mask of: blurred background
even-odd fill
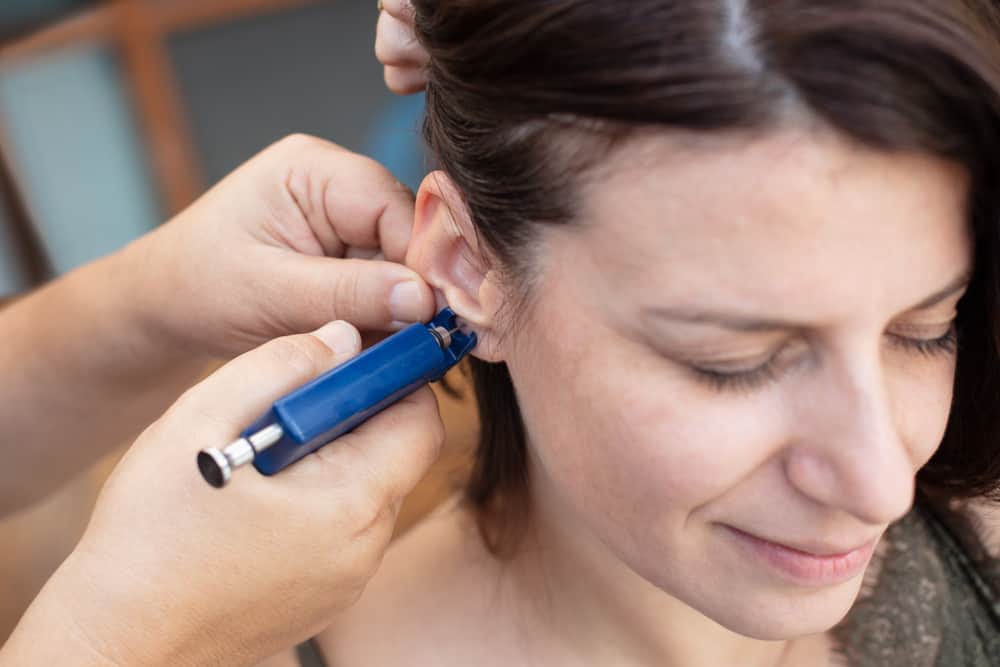
[[[0,0],[0,308],[42,283],[121,246],[171,217],[232,169],[270,143],[294,131],[314,134],[376,158],[414,189],[426,168],[419,140],[420,97],[397,98],[386,90],[373,48],[377,11],[375,0]],[[0,644],[5,640],[30,600],[76,542],[85,525],[100,485],[117,458],[110,458],[42,504],[0,521]],[[441,396],[450,439],[445,456],[410,500],[399,526],[404,529],[457,486],[476,427],[465,390],[466,401]]]

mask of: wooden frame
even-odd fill
[[[18,252],[23,259],[29,285],[38,285],[52,277],[53,271],[36,232],[30,221],[28,210],[17,186],[12,169],[4,154],[2,138],[0,136],[0,205],[8,216],[13,238]]]
[[[33,33],[0,46],[0,64],[36,57],[63,48],[89,43],[108,44],[121,54],[127,89],[145,141],[151,173],[165,214],[172,215],[180,211],[197,197],[205,186],[189,125],[167,50],[166,41],[172,33],[200,28],[226,21],[317,4],[318,0],[110,0],[92,9],[85,10]]]

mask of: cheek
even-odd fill
[[[940,445],[946,428],[951,409],[955,371],[955,361],[941,360],[936,363],[912,363],[889,368],[887,382],[895,422],[902,441],[906,446],[917,469],[927,462]]]
[[[555,341],[544,332],[534,338],[532,348],[511,365],[538,470],[532,470],[536,482],[549,482],[557,494],[590,523],[598,521],[632,533],[682,525],[689,513],[729,491],[768,458],[783,440],[781,419],[767,418],[771,410],[759,399],[724,400],[692,382],[652,354],[622,345],[622,338],[589,330],[585,336],[564,330]],[[634,533],[636,542],[645,539]]]

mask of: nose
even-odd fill
[[[795,440],[786,451],[783,460],[786,477],[797,490],[820,504],[847,512],[866,523],[883,525],[901,518],[910,508],[913,500],[916,469],[914,459],[897,425],[881,370],[877,363],[866,367],[838,372],[825,373],[820,386],[800,412]]]

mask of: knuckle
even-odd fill
[[[335,575],[339,579],[343,592],[345,601],[353,604],[360,598],[369,582],[378,569],[382,561],[385,546],[380,544],[370,544],[366,543],[361,548],[358,553],[354,553],[348,562],[338,562],[335,566]]]
[[[358,570],[356,576],[358,582],[363,588],[379,568],[381,564],[392,537],[393,525],[388,522],[380,524],[380,529],[369,537],[365,545],[365,549],[358,561]]]
[[[376,160],[368,156],[353,153],[354,161],[351,168],[362,175],[363,180],[367,182],[370,181],[374,185],[381,185],[395,180],[391,172],[384,166]]]
[[[387,471],[378,469],[363,451],[363,443],[357,443],[352,440],[341,440],[340,450],[337,454],[341,479],[348,480],[341,488],[340,496],[342,500],[336,508],[340,521],[345,522],[348,531],[357,539],[369,539],[373,534],[377,534],[379,526],[392,519],[394,498],[384,478]]]
[[[352,313],[356,310],[356,306],[361,303],[360,298],[360,279],[356,271],[343,271],[338,278],[333,289],[334,302],[333,307],[335,318],[348,320],[352,319]]]
[[[418,420],[425,424],[425,432],[429,440],[433,440],[439,446],[444,442],[446,435],[445,425],[441,417],[437,400],[432,390],[428,387],[414,393],[414,404],[419,411]]]
[[[353,580],[347,586],[343,598],[346,607],[350,607],[359,602],[365,590],[368,579],[354,574]]]
[[[391,507],[391,503],[385,501],[384,495],[379,488],[368,485],[355,485],[341,507],[340,511],[350,527],[352,534],[359,538],[367,536],[377,531],[378,526],[388,519]]]
[[[313,136],[305,133],[297,132],[288,135],[280,140],[279,144],[287,148],[300,148],[306,146],[310,146],[320,142],[320,140]]]
[[[288,135],[278,140],[274,145],[274,150],[278,152],[285,153],[296,154],[305,151],[312,150],[328,143],[323,140],[314,136],[304,133],[297,132]]]

